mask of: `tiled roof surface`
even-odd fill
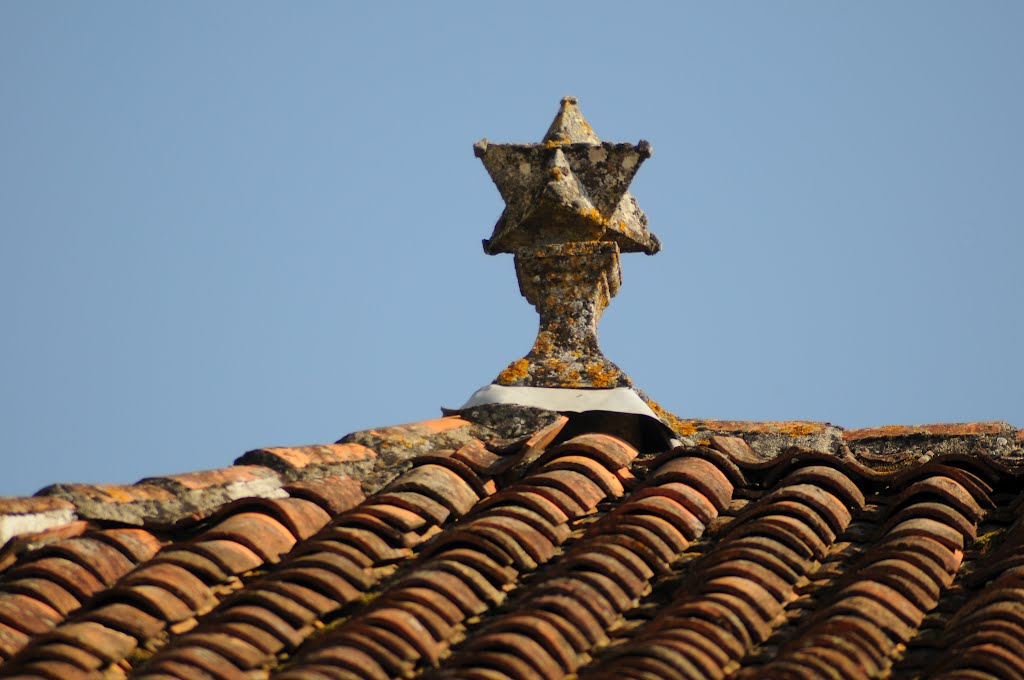
[[[254,450],[222,470],[147,479],[133,485],[54,485],[33,497],[0,500],[0,678],[340,678],[782,678],[1024,678],[1024,434],[1000,422],[846,431],[826,424],[674,420],[682,444],[643,428],[644,418],[484,410],[350,435],[335,445]]]

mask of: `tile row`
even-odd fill
[[[510,611],[497,617],[464,641],[444,663],[438,678],[473,678],[556,679],[573,673],[589,659],[594,648],[607,642],[607,630],[648,589],[654,576],[669,572],[669,567],[730,501],[734,484],[713,461],[721,459],[714,451],[704,450],[710,459],[691,454],[703,452],[679,448],[655,461],[644,485],[587,530],[585,534],[538,585],[529,589]],[[574,464],[573,457],[565,457],[561,465]]]
[[[409,465],[410,457],[439,448],[456,448],[474,438],[489,440],[496,435],[487,428],[455,416],[353,433],[334,444],[256,449],[244,454],[228,467],[147,478],[133,484],[58,483],[45,487],[30,498],[0,498],[0,573],[12,562],[12,541],[34,541],[37,535],[85,520],[100,528],[111,524],[140,526],[149,530],[163,531],[201,522],[226,503],[245,497],[286,498],[285,486],[335,475],[356,478],[368,493],[377,490]]]
[[[304,542],[277,566],[222,602],[196,628],[181,635],[147,661],[136,673],[137,677],[232,678],[251,670],[271,667],[280,653],[293,650],[327,617],[335,615],[349,605],[361,602],[399,563],[412,556],[413,550],[495,491],[494,475],[504,458],[491,452],[477,439],[453,451],[436,451],[413,458],[412,467],[378,492],[336,516],[322,531]],[[565,424],[562,420],[557,427],[540,434],[526,446],[543,446]]]
[[[111,530],[97,533],[129,532],[136,543],[145,542],[134,564],[127,560],[101,561],[95,551],[84,558],[96,579],[90,581],[78,572],[68,582],[93,584],[90,600],[65,621],[38,636],[0,669],[0,677],[33,677],[57,680],[91,677],[110,667],[130,668],[130,659],[140,650],[147,654],[160,645],[168,635],[195,625],[197,618],[214,607],[221,598],[242,586],[240,576],[278,561],[298,542],[310,537],[329,521],[330,513],[361,500],[359,485],[351,479],[334,477],[307,483],[294,489],[296,497],[240,499],[221,508],[191,540],[173,543],[159,551],[147,533],[137,529]],[[48,556],[11,569],[10,577],[21,575]]]
[[[161,547],[160,541],[147,530],[129,528],[87,531],[84,521],[73,527],[78,534],[49,542],[25,555],[16,565],[4,573],[0,586],[0,662],[5,662],[26,646],[33,637],[49,632],[60,624],[96,593],[110,586],[137,566],[150,560]]]
[[[948,622],[940,642],[941,650],[928,672],[929,677],[951,680],[995,680],[1024,677],[1024,502],[1019,502],[1017,509],[1018,518],[999,547],[972,576],[970,584],[975,592]]]
[[[969,472],[940,464],[921,465],[912,479],[906,479],[902,490],[895,494],[893,508],[879,528],[880,535],[856,562],[847,566],[845,574],[829,596],[771,662],[761,667],[747,667],[741,677],[820,678],[824,675],[851,679],[876,676],[888,670],[896,652],[916,635],[925,615],[936,606],[943,590],[950,586],[962,561],[965,542],[973,540],[991,489]]]
[[[854,482],[840,469],[821,465],[805,465],[790,472],[766,495],[746,507],[715,540],[714,548],[699,559],[683,587],[655,619],[640,627],[628,641],[613,648],[580,674],[580,678],[720,678],[749,652],[768,637],[781,620],[786,606],[796,598],[796,587],[824,558],[832,544],[852,520],[851,510],[863,507],[864,497]]]
[[[589,434],[574,438],[539,455],[523,479],[483,499],[467,518],[429,544],[413,565],[366,607],[339,625],[313,637],[291,663],[272,676],[284,680],[319,678],[372,678],[376,680],[403,676],[423,666],[436,664],[471,617],[479,616],[500,605],[521,576],[550,561],[570,535],[572,522],[593,512],[601,501],[624,494],[621,474],[638,454],[635,449],[618,439],[604,434]]]

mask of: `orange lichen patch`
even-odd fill
[[[612,387],[616,385],[621,376],[620,372],[606,364],[597,363],[588,365],[585,370],[593,386],[599,388],[605,388]]]
[[[591,207],[589,208],[583,208],[580,210],[580,214],[592,221],[602,226],[607,224],[607,221],[595,207]]]
[[[696,419],[686,419],[699,431],[733,432],[740,433],[773,434],[783,434],[794,438],[822,433],[829,427],[828,423],[804,421],[731,421]]]
[[[688,436],[696,433],[697,429],[693,423],[682,419],[663,408],[660,404],[648,398],[646,401],[656,415],[674,431],[683,436]]]
[[[554,350],[556,346],[554,341],[555,337],[554,333],[547,331],[543,331],[538,334],[530,354],[541,356],[551,354]],[[519,361],[526,361],[525,358]]]
[[[551,385],[566,388],[578,387],[582,386],[580,372],[575,368],[573,364],[557,357],[550,357],[541,362],[542,372],[548,380],[552,380],[558,385]],[[534,376],[538,373],[535,369]]]
[[[819,423],[805,422],[797,421],[780,424],[780,432],[789,436],[794,437],[807,436],[821,431],[825,428]]]
[[[843,436],[846,441],[855,441],[867,439],[913,436],[959,436],[1011,434],[1014,430],[1006,422],[987,422],[919,425],[913,426],[885,426],[846,431]]]
[[[673,430],[682,435],[690,435],[695,434],[697,430],[696,427],[689,423],[684,422],[673,414],[668,413],[669,418],[661,418],[668,423]]]
[[[510,385],[529,376],[529,362],[524,358],[516,361],[511,364],[498,375],[497,381],[499,384]]]
[[[648,400],[648,404],[658,417],[677,433],[684,436],[690,436],[702,432],[721,432],[737,434],[751,433],[756,434],[780,434],[796,438],[820,434],[824,432],[831,426],[827,423],[804,421],[733,421],[698,419],[683,419],[669,412],[656,402]]]

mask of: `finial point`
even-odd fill
[[[577,97],[567,96],[562,99],[560,108],[545,136],[543,141],[550,146],[578,143],[598,144],[600,141],[577,107],[578,102]]]

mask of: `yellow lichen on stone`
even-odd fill
[[[800,422],[791,422],[787,423],[780,423],[779,428],[780,432],[794,438],[811,435],[819,431],[820,427],[814,423]]]
[[[595,207],[591,207],[589,208],[583,208],[579,211],[583,216],[599,224],[603,225],[607,223],[607,221]]]
[[[498,383],[508,385],[514,384],[517,381],[526,378],[529,374],[529,362],[524,358],[516,361],[511,364],[498,375]]]
[[[648,398],[646,402],[660,419],[670,427],[673,431],[682,436],[687,436],[695,434],[699,429],[692,422],[684,421],[674,414],[668,411],[658,403]]]
[[[543,355],[550,354],[555,348],[555,344],[553,338],[553,334],[549,332],[540,332],[535,341],[532,354],[539,355]]]
[[[607,388],[615,386],[620,376],[616,370],[601,364],[591,364],[585,369],[592,385],[598,388]]]

